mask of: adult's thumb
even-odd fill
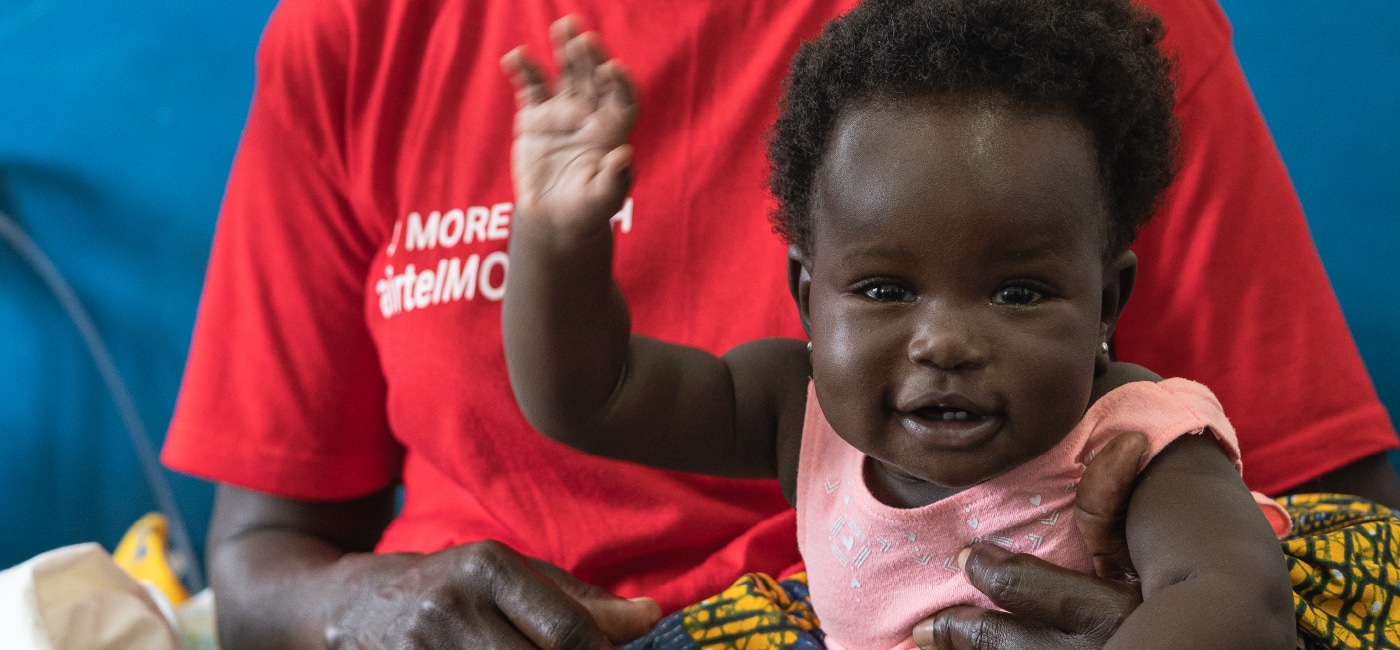
[[[557,566],[539,559],[532,559],[534,566],[553,581],[558,587],[577,601],[590,613],[600,629],[614,644],[624,643],[635,639],[652,630],[662,617],[661,607],[651,598],[624,599],[601,587],[583,582]]]
[[[1125,432],[1107,443],[1089,463],[1079,483],[1075,501],[1075,521],[1087,548],[1092,554],[1097,575],[1105,579],[1120,580],[1136,577],[1127,542],[1126,527],[1128,507],[1137,476],[1150,452],[1150,444],[1145,435],[1139,432]]]
[[[587,597],[579,600],[593,617],[601,630],[614,644],[624,643],[635,639],[651,631],[661,618],[662,612],[658,603],[650,598],[625,599],[615,596],[608,595]]]

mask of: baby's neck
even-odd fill
[[[968,488],[949,488],[904,474],[883,462],[867,456],[865,460],[864,475],[868,489],[875,499],[890,507],[911,509],[925,506],[942,500]]]

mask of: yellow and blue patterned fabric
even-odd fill
[[[1389,508],[1357,497],[1333,494],[1303,494],[1277,499],[1293,517],[1293,529],[1282,543],[1290,570],[1298,624],[1299,648],[1400,648],[1400,602],[1395,598],[1400,591],[1400,523]]]
[[[819,650],[824,649],[823,636],[810,605],[805,573],[798,573],[780,582],[765,574],[754,573],[745,575],[720,594],[664,618],[654,631],[641,639],[619,647],[623,650]]]
[[[1325,649],[1400,648],[1400,523],[1389,508],[1357,497],[1334,494],[1302,494],[1277,499],[1291,514],[1294,527],[1281,543],[1289,566],[1298,621],[1298,649],[1303,650]],[[722,593],[665,618],[651,634],[621,647],[627,650],[816,650],[824,647],[820,624],[810,605],[805,572],[779,582],[764,574],[747,574]]]

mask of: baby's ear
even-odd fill
[[[810,340],[811,332],[809,322],[809,302],[811,278],[807,258],[795,244],[788,248],[788,281],[790,292],[798,308],[801,325]]]
[[[1134,287],[1138,262],[1136,255],[1130,250],[1125,250],[1106,264],[1104,271],[1101,316],[1101,326],[1102,340],[1106,342],[1112,337],[1117,323]]]

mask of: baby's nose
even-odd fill
[[[921,319],[910,336],[908,346],[908,358],[918,365],[929,365],[944,370],[968,370],[980,367],[986,363],[985,342],[975,318],[963,311],[949,308],[936,308],[930,310],[928,317]]]

